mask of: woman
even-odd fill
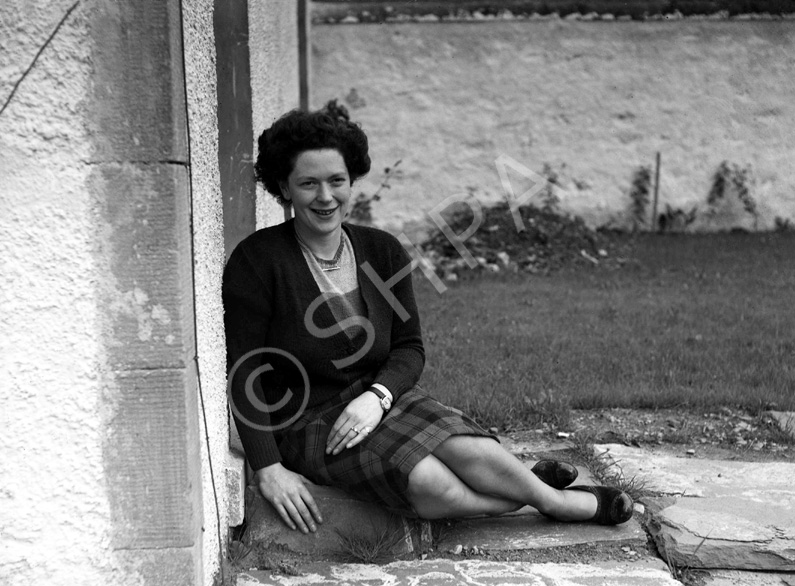
[[[343,223],[351,204],[352,184],[370,169],[367,138],[342,107],[331,101],[321,112],[292,111],[260,135],[256,177],[281,204],[292,207],[294,219],[252,234],[235,249],[225,269],[223,290],[229,369],[230,403],[244,448],[262,493],[290,528],[314,532],[323,517],[306,486],[308,481],[340,487],[358,497],[374,501],[400,514],[430,519],[503,514],[528,505],[559,521],[592,521],[604,524],[621,524],[632,516],[633,501],[623,492],[609,487],[577,486],[562,490],[576,478],[576,468],[563,462],[542,461],[530,471],[469,417],[428,397],[417,384],[424,364],[424,353],[407,254],[395,238],[382,231]]]

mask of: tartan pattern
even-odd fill
[[[408,476],[416,464],[431,453],[440,444],[451,435],[473,435],[494,437],[461,411],[444,405],[431,398],[417,385],[400,396],[375,430],[357,446],[344,450],[335,456],[325,454],[325,446],[328,435],[337,418],[351,400],[366,390],[358,381],[333,401],[307,412],[286,431],[277,438],[279,449],[286,467],[305,476],[314,483],[339,487],[357,498],[378,503],[393,512],[410,517],[418,517],[407,498]]]

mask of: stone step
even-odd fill
[[[393,586],[455,586],[461,584],[500,585],[517,584],[576,584],[580,586],[600,586],[606,584],[613,586],[681,586],[681,582],[673,579],[662,561],[652,558],[645,558],[637,562],[614,562],[579,564],[569,564],[513,562],[499,562],[475,560],[448,560],[400,561],[384,565],[362,564],[341,564],[311,563],[301,567],[299,576],[290,576],[263,571],[243,572],[237,576],[236,586],[312,586],[344,584],[348,586],[371,586],[381,584]]]
[[[626,523],[616,526],[602,526],[590,523],[564,523],[555,521],[543,516],[531,507],[525,507],[514,513],[497,517],[483,518],[455,521],[451,529],[444,532],[437,546],[440,552],[455,551],[461,545],[465,551],[475,547],[482,551],[499,552],[541,549],[597,543],[611,543],[639,547],[646,546],[647,536],[636,516]]]
[[[345,535],[355,535],[376,539],[383,535],[392,545],[388,551],[393,556],[401,556],[418,551],[423,547],[422,540],[430,541],[430,529],[427,523],[410,522],[402,517],[391,514],[378,505],[353,498],[341,490],[330,487],[313,485],[308,488],[321,512],[324,521],[314,533],[305,534],[287,527],[273,507],[262,497],[257,487],[249,485],[246,489],[246,511],[248,523],[244,540],[247,546],[257,545],[268,548],[273,546],[286,548],[292,552],[311,555],[334,555],[343,551],[341,533]]]
[[[695,457],[678,457],[646,449],[610,444],[595,447],[616,461],[627,477],[637,476],[647,480],[647,488],[664,496],[649,500],[647,510],[651,518],[648,527],[662,556],[678,567],[732,569],[795,572],[795,464],[780,462],[764,463],[708,460]]]

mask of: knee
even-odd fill
[[[409,499],[419,516],[426,519],[432,519],[443,518],[449,515],[454,508],[454,504],[460,496],[457,484],[451,481],[450,474],[445,474],[444,466],[439,460],[432,456],[428,456],[419,462],[409,475],[408,493]]]
[[[471,435],[453,435],[444,440],[434,451],[433,455],[443,462],[454,463],[459,466],[468,466],[488,464],[494,460],[494,448],[501,449],[498,442],[491,438]]]
[[[419,462],[410,473],[408,486],[409,494],[416,498],[439,497],[444,496],[451,488],[448,482],[445,482],[444,474],[442,474],[440,469],[442,465],[434,456],[428,456]]]

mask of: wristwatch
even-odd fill
[[[388,412],[392,405],[390,398],[383,393],[382,391],[375,387],[370,387],[368,390],[373,393],[379,398],[381,406],[384,412]]]

